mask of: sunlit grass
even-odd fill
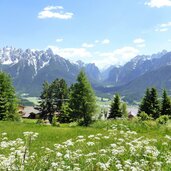
[[[171,169],[171,148],[170,144],[171,140],[171,120],[165,125],[160,125],[153,121],[141,122],[135,119],[131,120],[120,120],[98,121],[87,127],[81,127],[77,126],[73,127],[69,127],[69,124],[63,124],[59,127],[45,126],[35,124],[36,120],[31,120],[25,119],[23,123],[9,122],[0,122],[0,133],[6,132],[8,139],[4,139],[5,143],[3,142],[0,148],[0,153],[7,154],[8,159],[14,156],[13,152],[10,153],[10,148],[16,149],[19,156],[16,155],[17,160],[16,163],[11,163],[11,165],[23,167],[27,170],[31,170],[33,166],[35,170],[42,169],[49,170],[47,169],[56,170],[60,168],[64,170],[87,171],[92,171],[123,170],[123,171],[140,169],[145,171],[158,169],[166,171]],[[20,159],[25,155],[23,149],[27,148],[27,143],[24,142],[25,137],[23,136],[23,132],[26,132],[25,135],[30,134],[29,132],[34,132],[38,133],[38,136],[34,142],[29,147],[27,162],[23,164]],[[18,148],[15,143],[8,141],[17,139],[18,138],[22,138],[24,143],[22,145],[22,139]],[[13,143],[7,148],[1,148],[6,142],[7,144]],[[2,163],[6,161],[3,155],[2,158]],[[29,141],[28,137],[26,141]]]

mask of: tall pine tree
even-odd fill
[[[151,89],[147,88],[144,96],[139,106],[138,115],[142,112],[144,112],[148,114],[150,114],[150,90]]]
[[[20,118],[18,112],[18,101],[16,96],[15,93],[14,87],[13,87],[11,79],[9,75],[3,72],[0,72],[0,120],[19,120]]]
[[[158,99],[158,94],[156,88],[152,87],[154,88],[151,88],[150,95],[150,109],[149,114],[151,114],[154,119],[157,119],[160,115],[160,103]]]
[[[161,115],[166,115],[171,116],[171,100],[169,96],[168,96],[166,91],[164,88],[163,92],[161,106]]]
[[[42,119],[48,119],[50,122],[51,124],[53,116],[56,112],[60,113],[61,109],[62,106],[65,100],[68,96],[68,92],[67,85],[65,81],[66,80],[60,79],[56,79],[50,84],[49,84],[46,82],[43,83],[43,90],[40,97],[40,105],[36,108],[40,111],[40,115]]]
[[[65,101],[68,97],[68,88],[66,83],[64,79],[57,79],[55,80],[54,80],[50,86],[51,92],[52,90],[51,94],[53,101],[54,110],[60,112],[61,108]]]
[[[148,114],[149,115],[150,115],[155,119],[159,117],[160,115],[160,103],[158,99],[158,94],[156,88],[151,88],[151,90],[147,88],[145,95],[142,100],[141,104],[139,106],[139,110],[138,115],[142,112],[144,112]]]
[[[96,110],[96,100],[95,95],[91,86],[83,70],[81,70],[77,78],[77,82],[73,85],[71,86],[70,97],[69,106],[71,110],[71,116],[73,120],[77,121],[81,124],[87,126],[92,122],[92,117],[94,113]]]
[[[48,82],[44,82],[42,88],[43,89],[41,94],[40,97],[39,106],[36,106],[36,110],[37,108],[40,112],[40,117],[45,120],[45,119],[49,119],[49,116],[51,116],[53,112],[51,102],[52,99],[51,98],[50,89],[49,88],[50,86]]]
[[[116,94],[114,97],[113,101],[112,101],[109,114],[108,119],[115,119],[119,117],[122,117],[121,102],[119,94]]]

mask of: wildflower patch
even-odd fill
[[[32,144],[38,138],[39,134],[32,132],[24,132],[24,139],[18,138],[15,140],[9,140],[6,133],[1,133],[0,146],[0,150],[3,154],[0,154],[0,167],[2,171],[9,170],[19,170],[28,171],[37,170],[60,171],[107,171],[111,170],[128,171],[156,171],[171,170],[171,137],[168,135],[165,136],[163,140],[152,139],[137,135],[139,134],[134,131],[132,131],[124,125],[120,124],[118,125],[114,125],[109,129],[107,133],[102,134],[100,133],[93,135],[92,134],[87,136],[80,135],[73,139],[70,139],[62,143],[54,144],[53,148],[44,147],[40,147],[39,152],[31,152],[30,148]]]

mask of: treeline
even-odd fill
[[[92,117],[96,110],[96,98],[92,88],[84,72],[85,71],[81,71],[77,78],[77,82],[69,87],[67,85],[64,79],[55,79],[52,83],[44,82],[43,87],[42,94],[41,92],[40,98],[39,105],[35,107],[41,112],[39,112],[41,120],[48,120],[52,124],[56,124],[58,120],[58,122],[63,123],[67,123],[76,121],[81,125],[85,125],[85,126],[89,125],[92,121]],[[18,112],[19,102],[15,93],[15,90],[12,84],[12,81],[9,75],[3,72],[0,72],[0,120],[9,120],[14,121],[22,119]]]
[[[49,121],[50,123],[55,125],[57,122],[64,123],[76,122],[80,125],[88,126],[93,120],[93,116],[97,110],[96,102],[96,98],[92,88],[84,72],[85,71],[81,71],[77,78],[77,82],[68,87],[64,79],[55,79],[52,83],[44,82],[42,90],[40,97],[39,105],[35,108],[39,110],[40,117],[40,121]],[[150,119],[156,119],[161,116],[166,117],[171,117],[171,99],[167,94],[166,90],[163,90],[163,94],[161,100],[159,100],[158,92],[155,88],[147,89],[145,94],[140,103],[138,113],[138,117],[142,118],[142,120]],[[18,102],[12,82],[10,76],[4,72],[0,72],[0,120],[20,120],[20,117],[18,113]],[[105,112],[105,116],[107,119],[126,118],[128,117],[127,107],[126,103],[122,102],[119,94],[116,94],[113,99],[110,106],[109,112]]]
[[[171,117],[171,99],[168,95],[166,90],[164,89],[162,94],[162,98],[163,99],[159,100],[158,92],[157,92],[156,88],[150,88],[152,89],[147,88],[144,96],[139,106],[138,116],[140,116],[144,114],[146,114],[150,117],[154,119],[156,119],[160,117],[161,116],[166,116]]]
[[[166,122],[170,117],[171,119],[171,99],[168,95],[166,90],[164,88],[163,93],[161,98],[160,98],[156,89],[157,88],[150,88],[152,89],[147,88],[144,96],[141,101],[139,105],[138,113],[137,115],[141,120],[158,119],[160,118],[161,123],[162,122]],[[115,95],[110,107],[108,119],[112,119],[121,118],[127,117],[127,113],[126,104],[122,102],[120,96],[117,94]],[[160,99],[162,100],[159,100]]]

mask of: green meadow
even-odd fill
[[[54,171],[63,170],[88,171],[123,170],[125,171],[130,170],[164,170],[169,171],[171,168],[171,121],[164,125],[160,125],[155,121],[137,121],[136,119],[130,120],[119,120],[97,121],[88,127],[82,127],[65,124],[61,124],[60,127],[55,127],[36,124],[36,120],[31,120],[25,119],[22,123],[1,121],[0,124],[0,153],[1,151],[0,160],[0,167],[6,170],[17,168],[16,170],[36,170],[50,170]],[[38,136],[33,134],[38,132]],[[32,136],[37,138],[32,140]],[[6,165],[7,160],[10,164]],[[3,134],[7,132],[7,136]]]

